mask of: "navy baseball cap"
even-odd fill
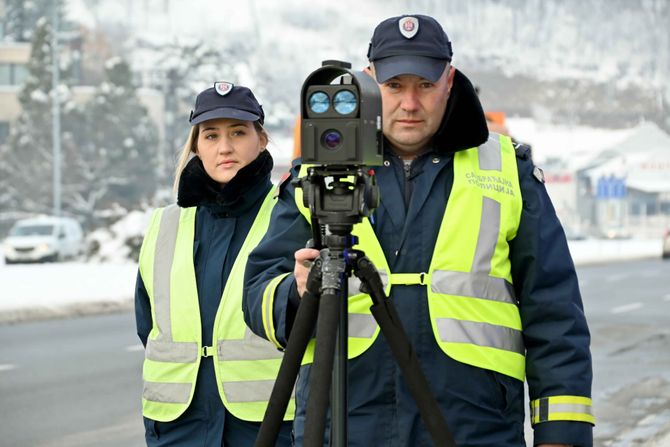
[[[383,20],[375,29],[368,50],[368,60],[373,63],[377,82],[382,83],[395,76],[405,74],[413,74],[434,82],[438,80],[444,71],[447,63],[451,61],[453,54],[452,47],[447,35],[439,23],[431,17],[423,15],[404,15]]]
[[[258,121],[262,125],[264,121],[264,113],[262,107],[257,100],[249,88],[242,86],[237,86],[232,83],[222,81],[220,82],[215,82],[214,86],[203,91],[196,97],[195,108],[191,112],[189,120],[190,124],[194,125],[208,120],[224,118],[229,118],[238,119],[244,121]]]

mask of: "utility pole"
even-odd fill
[[[53,215],[61,217],[61,163],[60,118],[60,101],[58,89],[59,83],[59,59],[58,36],[59,28],[58,5],[58,0],[52,0],[52,139],[53,161]]]

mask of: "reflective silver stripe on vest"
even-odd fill
[[[252,402],[268,402],[274,384],[274,380],[260,380],[257,381],[222,382],[222,384],[227,401],[231,403]],[[292,394],[293,396],[295,392],[295,387]]]
[[[190,397],[192,384],[188,383],[176,383],[154,382],[150,382],[144,381],[143,398],[149,401],[165,403],[188,403]]]
[[[476,344],[474,345],[489,347],[518,353],[524,356],[525,350],[521,331],[501,326],[485,323],[459,320],[447,318],[438,318],[436,321],[438,331],[441,341],[446,342]]]
[[[365,338],[371,338],[375,333],[377,326],[375,318],[370,314],[348,313],[348,335],[352,337]],[[353,276],[348,278],[348,296],[352,296],[360,294],[360,288],[361,282],[357,277]],[[379,271],[380,276],[385,288],[388,283],[388,275],[383,271]],[[372,305],[372,301],[370,301],[370,306]]]
[[[371,338],[374,334],[377,328],[377,322],[371,314],[349,313],[348,316],[348,335],[352,337],[363,338]],[[348,278],[348,296],[359,295],[361,282],[357,277],[353,276]],[[388,283],[388,276],[384,270],[380,270],[379,273],[385,289]],[[372,301],[370,301],[370,306],[372,305]]]
[[[371,314],[366,314],[348,313],[348,334],[350,337],[367,338],[371,338],[375,333],[377,326],[376,320],[374,318]]]
[[[174,342],[172,338],[172,330],[170,310],[170,301],[171,297],[170,281],[165,278],[170,278],[176,243],[181,211],[177,205],[170,205],[164,209],[161,219],[156,242],[153,277],[154,295],[153,303],[154,307],[155,323],[159,331],[157,338],[148,340],[145,352],[145,358],[155,361],[182,363],[195,363],[200,355],[197,342]]]
[[[348,296],[352,296],[357,295],[361,293],[360,291],[361,281],[357,277],[353,276],[348,278]]]
[[[489,273],[491,270],[491,264],[496,248],[501,222],[501,207],[500,203],[488,197],[483,197],[481,218],[476,248],[471,271]]]
[[[388,273],[384,270],[378,270],[379,275],[383,285],[384,289],[386,289],[389,283],[389,277]]]
[[[490,276],[486,273],[470,273],[453,271],[437,270],[432,273],[431,291],[435,293],[467,297],[472,297],[513,304],[517,304],[514,292],[513,286],[504,279]]]
[[[181,363],[191,363],[196,362],[199,354],[197,342],[170,342],[148,339],[145,352],[145,358],[154,361]]]
[[[247,327],[245,333],[245,338],[242,340],[219,340],[217,344],[217,350],[219,361],[265,360],[281,358],[283,353],[277,349],[271,342],[256,335]]]
[[[159,330],[158,340],[163,341],[172,341],[172,332],[170,312],[170,281],[164,278],[170,278],[172,264],[175,250],[180,213],[180,208],[176,205],[170,205],[164,209],[161,220],[158,234],[156,242],[156,249],[154,259],[153,286],[154,288],[154,305],[155,323]]]
[[[470,273],[454,271],[437,270],[432,273],[431,290],[436,293],[485,299],[513,304],[517,303],[512,285],[504,279],[490,276],[491,264],[496,248],[501,222],[501,207],[500,203],[488,197],[483,197],[481,218],[476,248]]]
[[[352,276],[348,278],[348,296],[358,295],[362,292],[360,292],[361,280],[354,276]],[[389,284],[388,273],[384,270],[378,270],[379,275],[383,286],[385,290]]]
[[[502,153],[500,146],[499,138],[497,134],[489,135],[489,139],[478,149],[479,170],[493,170],[502,171]]]

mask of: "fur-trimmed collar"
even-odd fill
[[[224,185],[220,184],[207,175],[201,160],[196,156],[191,159],[183,170],[179,180],[177,204],[181,207],[206,206],[216,215],[222,217],[239,216],[249,209],[263,195],[267,193],[271,186],[270,175],[273,165],[273,160],[268,151],[264,149],[253,162],[239,170],[230,182]]]
[[[456,70],[450,95],[442,122],[432,141],[433,149],[439,153],[450,153],[478,146],[484,143],[488,138],[488,128],[481,104],[473,86],[469,79],[460,71]]]

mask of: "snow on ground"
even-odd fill
[[[510,134],[520,141],[532,145],[533,149],[533,157],[536,162],[543,163],[549,158],[573,159],[578,158],[582,161],[586,158],[590,158],[597,155],[600,151],[612,147],[634,133],[635,128],[615,129],[598,128],[576,125],[572,126],[551,124],[544,124],[532,118],[509,117],[506,121]]]
[[[659,237],[658,239],[635,239],[613,240],[590,239],[575,241],[569,241],[570,251],[576,265],[582,265],[646,258],[660,258],[662,250],[662,241]]]
[[[130,212],[108,228],[99,228],[87,236],[88,245],[97,247],[94,253],[92,253],[89,259],[94,262],[119,263],[128,262],[129,259],[136,259],[138,255],[138,249],[141,245],[144,233],[149,224],[152,213],[152,210],[148,210],[140,211],[136,210]]]
[[[133,263],[81,263],[73,262],[56,264],[12,265],[0,264],[0,323],[15,322],[36,319],[106,312],[132,308],[137,266]],[[619,240],[590,240],[570,241],[571,252],[577,265],[649,257],[661,258],[661,239],[647,240],[641,239]]]
[[[116,264],[102,264],[69,262],[67,263],[7,265],[0,265],[0,323],[82,314],[97,313],[131,307],[137,269],[134,263]]]

